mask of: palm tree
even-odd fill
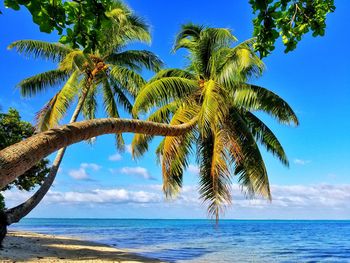
[[[16,48],[19,53],[50,59],[59,63],[58,69],[48,71],[26,79],[19,83],[20,90],[23,96],[33,96],[49,87],[60,85],[65,82],[63,86],[38,114],[37,119],[37,131],[44,131],[57,125],[74,101],[78,96],[78,102],[69,123],[75,122],[81,111],[86,119],[94,119],[97,106],[97,94],[102,90],[105,113],[110,117],[119,118],[118,104],[124,107],[127,112],[131,111],[132,105],[129,99],[135,96],[139,88],[144,84],[144,79],[136,72],[144,68],[157,72],[162,64],[157,56],[147,50],[125,50],[126,45],[133,41],[150,42],[150,36],[147,25],[139,18],[131,13],[129,8],[120,2],[115,2],[114,8],[105,14],[110,18],[110,23],[103,25],[100,34],[100,38],[94,43],[96,48],[93,53],[88,54],[79,49],[71,48],[60,44],[29,40],[16,41],[8,48]],[[8,224],[17,222],[31,211],[42,199],[52,185],[65,152],[66,148],[62,148],[58,152],[48,175],[42,185],[34,195],[24,203],[6,211],[8,218]],[[116,134],[117,148],[122,149],[124,144],[121,134]]]
[[[218,219],[220,213],[231,201],[232,175],[238,176],[238,181],[249,197],[259,195],[271,199],[270,187],[266,168],[258,146],[258,142],[278,158],[284,165],[288,165],[287,157],[280,143],[269,127],[254,114],[258,111],[265,112],[284,124],[293,123],[298,126],[297,117],[288,104],[278,96],[265,88],[246,83],[252,78],[261,76],[264,66],[262,62],[253,51],[254,38],[234,46],[236,39],[228,29],[222,28],[211,28],[190,24],[183,26],[176,39],[174,49],[175,51],[181,48],[188,50],[188,66],[186,70],[174,69],[166,69],[159,72],[142,88],[134,103],[133,113],[148,112],[154,110],[147,120],[175,125],[187,123],[194,120],[197,124],[180,137],[165,137],[158,147],[157,152],[162,167],[163,181],[163,191],[168,198],[176,196],[182,185],[183,173],[188,165],[190,155],[195,150],[200,171],[199,178],[199,188],[200,196],[208,206],[208,213]],[[154,137],[150,135],[136,134],[133,141],[133,157],[140,157],[148,148],[148,142]]]

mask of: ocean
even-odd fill
[[[219,263],[240,262],[350,262],[350,221],[312,221],[246,220],[220,220],[218,227],[212,220],[154,220],[132,219],[24,219],[19,223],[10,227],[10,230],[23,230],[41,233],[76,237],[126,249],[141,255],[174,263],[215,262]]]

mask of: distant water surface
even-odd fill
[[[81,238],[130,250],[141,255],[159,259],[169,262],[186,263],[199,262],[204,263],[215,262],[219,263],[246,262],[350,262],[350,221],[266,221],[222,220],[217,228],[211,220],[146,220],[124,219],[25,219],[20,223],[10,227],[14,230],[24,230],[47,234],[62,235]]]

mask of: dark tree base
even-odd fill
[[[5,237],[7,233],[7,217],[5,212],[1,211],[0,214],[0,249],[2,248],[2,244],[3,240]]]

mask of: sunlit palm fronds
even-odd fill
[[[243,84],[238,87],[233,96],[233,104],[244,108],[248,110],[253,111],[260,110],[265,112],[277,119],[280,123],[287,124],[292,124],[298,125],[299,123],[297,116],[287,102],[280,97],[274,93],[262,87],[254,85]]]
[[[225,207],[231,203],[231,184],[233,176],[237,175],[238,181],[249,198],[259,195],[271,200],[271,195],[267,171],[258,144],[260,144],[280,160],[283,164],[288,165],[288,159],[279,141],[272,131],[253,113],[257,111],[264,112],[272,116],[282,123],[291,123],[298,124],[297,117],[289,105],[281,98],[269,90],[246,83],[251,78],[260,76],[264,69],[264,64],[254,52],[253,46],[256,39],[250,39],[235,46],[236,39],[227,28],[208,28],[200,25],[188,24],[183,26],[176,38],[174,51],[184,47],[188,52],[188,66],[186,70],[176,69],[165,69],[158,72],[141,90],[136,98],[133,110],[134,114],[141,112],[150,113],[148,120],[170,123],[181,123],[195,120],[196,124],[188,134],[177,137],[166,137],[159,145],[156,151],[158,159],[162,166],[163,178],[163,189],[166,195],[170,197],[178,193],[182,185],[183,173],[188,164],[189,155],[193,145],[197,147],[197,162],[200,169],[199,178],[199,189],[201,198],[208,206],[208,212],[217,219]],[[132,143],[134,155],[139,158],[147,149],[152,136],[136,135]],[[186,116],[181,112],[192,112]]]
[[[61,84],[69,78],[70,74],[69,72],[61,70],[49,70],[51,71],[44,72],[36,75],[32,77],[27,78],[23,80],[17,85],[20,89],[21,95],[25,97],[29,97],[34,96],[41,92],[45,91],[47,88],[60,85]]]
[[[142,109],[143,111],[147,111],[151,108],[155,106],[160,106],[170,102],[177,99],[180,99],[192,93],[196,90],[198,86],[197,81],[181,77],[168,77],[157,79],[146,84],[139,93],[135,101],[133,111],[134,114],[138,113]]]
[[[38,58],[49,59],[55,62],[61,61],[66,55],[72,51],[72,49],[68,47],[61,44],[55,43],[50,43],[42,41],[34,40],[19,40],[21,41],[16,41],[9,45],[7,49],[16,49],[17,52],[26,56],[31,57]]]
[[[44,131],[52,127],[57,126],[59,122],[65,114],[67,110],[71,104],[81,88],[79,78],[79,72],[75,71],[68,80],[63,87],[46,105],[37,115],[37,130]]]

